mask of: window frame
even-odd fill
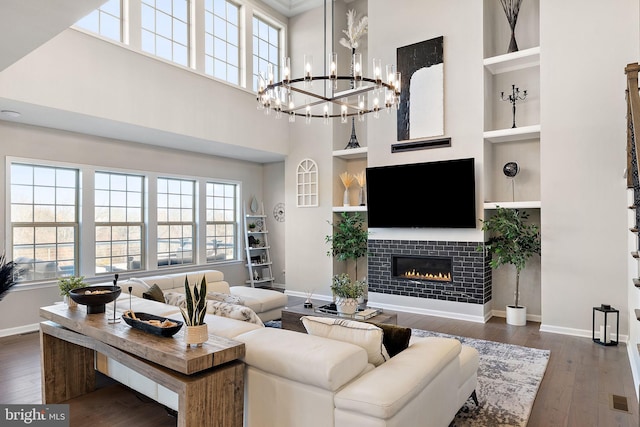
[[[193,67],[192,46],[193,48],[193,31],[192,33],[194,0],[170,0],[172,9],[170,14],[156,7],[156,0],[138,0],[140,17],[140,25],[135,30],[139,30],[140,44],[139,48],[141,52],[161,59],[175,65],[187,68]],[[168,37],[157,32],[159,14],[169,17],[171,37]],[[175,20],[184,24],[186,28],[186,44],[177,41],[175,37]],[[174,1],[184,1],[186,4],[186,21],[179,18],[174,14]],[[144,14],[143,10],[146,5],[153,10],[153,30],[146,28],[144,24]],[[158,38],[169,42],[171,54],[170,58],[158,54]],[[184,47],[185,53],[185,63],[177,62],[175,50],[176,45]],[[146,50],[144,46],[145,32],[151,34],[153,38],[153,51]],[[154,5],[150,5],[147,1],[153,1]]]
[[[156,265],[157,270],[179,266],[187,266],[198,265],[198,247],[200,239],[198,239],[198,197],[199,181],[195,178],[182,178],[164,175],[157,177],[155,182],[156,190]],[[169,227],[169,249],[171,246],[171,228],[178,226],[182,228],[189,226],[191,229],[191,262],[184,262],[184,254],[181,258],[182,262],[173,264],[170,259],[171,251],[167,252],[169,255],[166,265],[160,265],[160,228],[165,227]],[[182,199],[186,195],[182,193],[182,183],[192,183],[191,204],[192,221],[182,221],[170,220],[169,209],[177,209],[171,206],[169,199],[171,195],[178,196]],[[159,202],[161,195],[159,188],[160,184],[160,180],[167,180],[167,193],[162,193],[167,195],[167,202],[166,206],[160,206]],[[169,193],[169,182],[180,182],[180,193]],[[167,209],[167,221],[160,221],[160,209]],[[184,245],[185,236],[181,234],[182,245]],[[178,208],[181,212],[183,207]],[[183,205],[181,200],[180,206]],[[182,211],[180,217],[182,218]]]
[[[204,45],[202,50],[203,58],[203,71],[206,75],[235,86],[241,86],[243,69],[242,64],[243,41],[242,32],[242,21],[243,9],[242,5],[230,0],[223,0],[225,3],[225,16],[224,18],[216,14],[214,10],[207,9],[206,2],[203,6],[203,26],[202,31],[204,35]],[[235,26],[237,44],[229,43],[229,34],[226,30],[224,39],[216,36],[216,16],[224,21],[227,30],[230,25]],[[224,43],[225,51],[225,60],[219,59],[216,55],[216,39],[220,40]],[[217,76],[215,72],[215,61],[224,62],[226,70],[224,78]],[[228,52],[229,46],[233,46],[237,49],[236,65],[231,64],[228,59]],[[236,19],[236,25],[228,20],[228,5],[235,7],[237,12]],[[235,82],[230,80],[228,70],[229,66],[236,67]],[[212,27],[212,32],[207,31],[207,21],[210,14],[213,20]],[[208,37],[212,38],[212,55],[207,54]],[[209,73],[207,62],[210,59],[212,63],[212,69]]]
[[[204,218],[204,231],[205,251],[204,264],[214,264],[220,262],[227,262],[240,259],[240,244],[239,244],[241,236],[239,234],[241,218],[240,205],[240,197],[241,185],[236,182],[224,180],[215,180],[211,179],[204,182],[205,201],[204,206],[205,213]],[[234,218],[233,221],[208,221],[208,201],[209,197],[208,190],[209,185],[217,185],[234,186],[233,205]],[[215,260],[209,261],[206,252],[206,243],[210,237],[207,232],[208,226],[224,225],[228,225],[231,224],[233,228],[233,253],[231,259]],[[216,196],[213,195],[210,197],[214,198]]]
[[[112,14],[102,9],[106,3],[101,6],[90,13],[84,16],[74,23],[72,27],[77,28],[90,34],[95,35],[110,41],[119,43],[123,43],[125,39],[125,9],[129,0],[118,0],[120,15],[118,16]],[[119,26],[119,38],[115,39],[102,33],[102,14],[115,18],[117,18]],[[81,26],[79,23],[91,14],[97,12],[98,12],[98,27],[97,31]]]
[[[280,81],[282,63],[282,59],[285,55],[285,38],[284,40],[285,27],[264,14],[254,11],[251,17],[251,56],[252,70],[250,87],[248,87],[253,93],[257,92],[259,86],[260,72],[259,62],[261,58],[258,55],[258,61],[256,62],[256,57],[255,53],[256,48],[254,43],[256,38],[261,39],[254,33],[254,19],[265,24],[270,28],[274,28],[277,32],[277,36],[276,38],[278,42],[277,51],[277,64],[274,64],[269,60],[267,62],[267,67],[269,63],[274,65],[274,81]],[[266,70],[264,70],[265,75],[263,76],[266,78]]]

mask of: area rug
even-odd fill
[[[413,329],[411,335],[423,337],[432,336],[457,338],[461,343],[475,348],[479,353],[480,360],[478,372],[478,383],[477,394],[479,402],[478,407],[470,398],[457,414],[451,426],[464,427],[526,426],[539,387],[545,372],[550,355],[550,351],[464,337],[455,336],[423,330]]]
[[[450,427],[464,427],[526,426],[533,404],[550,356],[551,351],[464,337],[455,336],[413,328],[412,335],[422,337],[434,336],[454,338],[478,350],[480,357],[477,394],[479,402],[478,407],[470,398],[457,414]],[[265,322],[265,326],[280,328],[280,321]]]

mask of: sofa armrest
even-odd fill
[[[372,417],[387,419],[393,416],[424,389],[428,386],[435,377],[457,358],[461,350],[461,343],[454,339],[432,337],[413,342],[409,347],[386,362],[347,385],[335,395],[335,405],[337,409],[365,414]],[[458,387],[458,378],[453,374],[449,382],[456,391]]]
[[[368,366],[367,355],[364,349],[352,344],[297,332],[271,328],[263,328],[236,336],[235,340],[245,343],[245,353],[244,362],[250,366],[265,372],[293,381],[318,387],[326,390],[335,391],[361,374]]]

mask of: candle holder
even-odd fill
[[[527,96],[527,90],[524,90],[522,95],[520,95],[519,88],[516,88],[515,85],[512,85],[512,94],[505,98],[504,96],[504,92],[501,92],[500,100],[505,101],[509,101],[512,105],[512,111],[513,121],[512,128],[516,128],[516,122],[515,118],[516,114],[516,102],[525,100]]]
[[[596,343],[605,346],[617,346],[619,339],[619,310],[616,309],[607,304],[603,304],[599,307],[593,307],[592,320],[592,340]],[[608,315],[615,317],[615,332],[616,340],[611,340],[612,326],[608,321]],[[596,327],[599,326],[599,337],[596,339]],[[602,322],[598,321],[602,318]]]

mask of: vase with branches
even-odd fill
[[[508,49],[508,53],[515,52],[519,50],[515,37],[515,29],[519,13],[522,0],[500,0],[507,19],[509,23],[511,31],[511,36],[510,43]]]

